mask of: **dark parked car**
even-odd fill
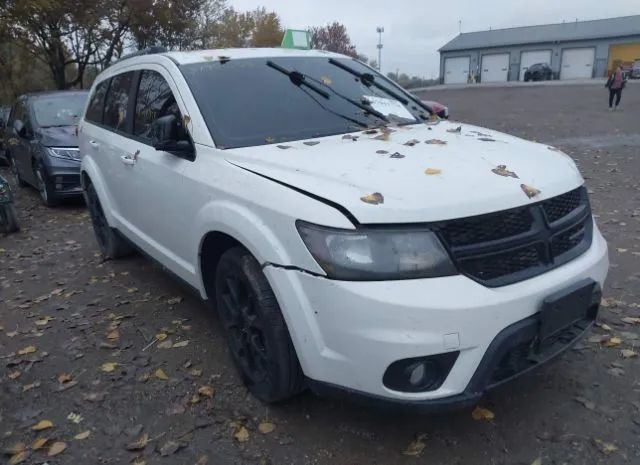
[[[30,184],[39,190],[43,203],[48,206],[53,206],[63,199],[71,197],[79,197],[82,193],[80,185],[80,158],[78,146],[77,127],[78,120],[83,111],[88,95],[86,91],[58,91],[24,95],[18,98],[12,109],[6,134],[7,154],[16,183],[20,186]]]
[[[525,71],[524,78],[524,82],[532,81],[551,80],[553,75],[551,67],[546,63],[538,63],[531,66]]]
[[[5,131],[7,124],[11,108],[10,106],[0,106],[0,161],[6,162],[6,148],[4,143]]]

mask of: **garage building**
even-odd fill
[[[537,63],[546,63],[551,66],[554,79],[587,79],[606,76],[609,71],[619,64],[629,66],[640,57],[640,15],[625,17],[503,29],[464,33],[460,34],[440,49],[440,71],[441,81],[446,84],[466,83],[475,79],[480,82],[496,82],[524,80],[524,74],[528,67]]]

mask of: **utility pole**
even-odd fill
[[[384,27],[379,26],[378,28],[377,26],[377,32],[379,35],[379,43],[377,44],[378,52],[378,71],[382,72],[381,71],[381,60],[383,44],[382,43],[382,34],[384,31]]]

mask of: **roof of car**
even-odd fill
[[[157,54],[162,56],[166,56],[179,65],[202,62],[213,61],[260,58],[295,57],[340,57],[344,58],[344,55],[334,53],[322,50],[306,50],[275,48],[228,48],[224,49],[215,49],[192,51],[176,51]],[[149,55],[140,55],[133,58],[140,58]],[[123,63],[129,61],[123,59]]]
[[[25,97],[31,99],[36,98],[56,96],[62,95],[79,94],[87,94],[89,90],[79,90],[76,89],[72,90],[61,90],[47,91],[28,93],[19,97]]]

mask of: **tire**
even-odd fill
[[[282,401],[296,395],[304,389],[304,377],[285,322],[274,294],[258,263],[250,253],[242,247],[235,247],[225,252],[218,263],[215,278],[215,290],[217,309],[225,329],[229,348],[237,368],[243,381],[251,393],[260,400],[267,403]]]
[[[53,207],[59,204],[60,202],[51,188],[51,184],[45,168],[40,162],[36,167],[36,168],[34,173],[37,181],[37,186],[40,196],[42,202],[45,206],[49,207]]]
[[[101,252],[105,259],[116,259],[126,257],[134,252],[133,248],[115,229],[110,227],[108,223],[93,184],[89,184],[87,188],[86,199],[96,239]]]
[[[24,187],[28,184],[21,178],[15,159],[13,157],[9,156],[8,156],[7,157],[9,161],[10,168],[14,182],[19,187]]]
[[[6,204],[4,205],[0,205],[0,230],[6,233],[10,233],[19,231],[19,227],[15,207],[13,204]]]

